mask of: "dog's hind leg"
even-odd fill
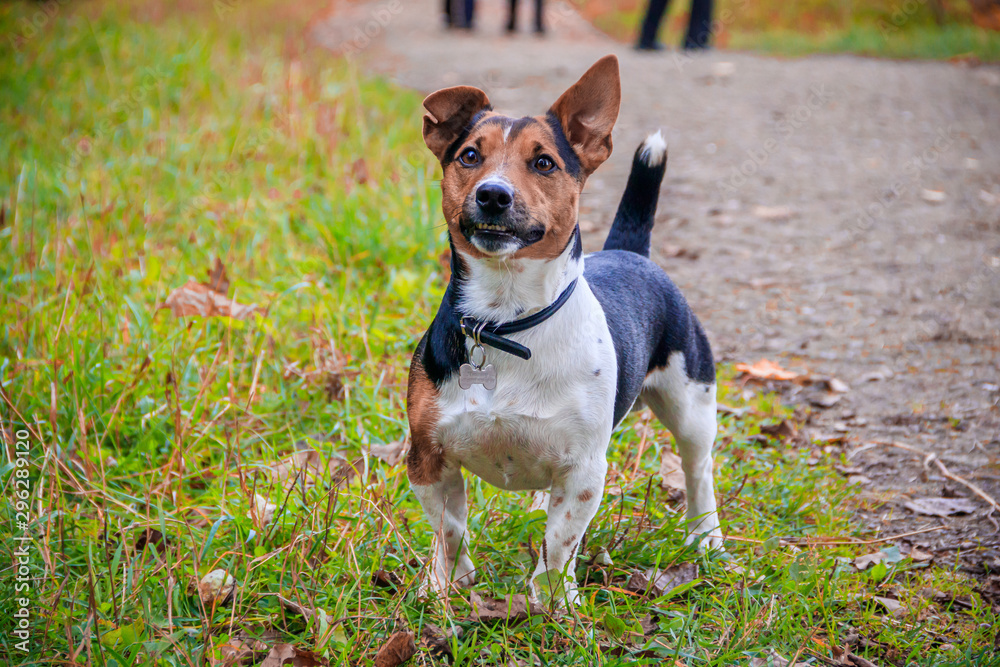
[[[444,467],[439,482],[426,485],[411,484],[412,488],[433,528],[434,536],[433,553],[429,567],[427,586],[438,593],[444,593],[452,582],[460,586],[471,586],[475,580],[475,568],[468,554],[468,537],[466,526],[468,514],[465,485],[460,468]]]
[[[675,436],[686,480],[687,506],[687,542],[691,543],[701,536],[700,547],[722,548],[722,538],[714,492],[712,450],[717,430],[716,403],[716,385],[692,381],[686,374],[683,353],[672,353],[665,368],[653,371],[647,376],[641,396],[657,417]]]

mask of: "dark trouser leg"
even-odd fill
[[[544,0],[536,0],[535,7],[535,31],[538,33],[543,33],[545,29],[544,22]]]
[[[711,40],[713,0],[692,0],[690,20],[684,43],[684,49],[704,49],[709,47]]]
[[[507,30],[511,32],[516,31],[517,17],[517,8],[518,0],[509,0],[509,17],[507,26]]]
[[[651,47],[656,44],[656,36],[663,17],[668,7],[669,0],[650,0],[644,20],[641,29],[638,45],[640,48],[645,47]]]
[[[468,29],[472,29],[474,25],[475,0],[465,0],[465,23],[464,27]]]
[[[445,19],[445,25],[450,28],[453,24],[453,17],[451,9],[451,0],[443,0],[443,11]]]

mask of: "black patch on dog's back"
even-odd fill
[[[614,410],[614,425],[618,424],[632,406],[641,391],[646,375],[653,370],[666,367],[670,354],[678,351],[685,355],[685,374],[693,381],[708,384],[715,382],[715,368],[710,346],[700,324],[681,293],[661,268],[640,254],[610,249],[586,256],[584,276],[603,309],[613,341],[618,365],[617,389]]]

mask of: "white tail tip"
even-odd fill
[[[641,160],[651,167],[656,167],[662,165],[666,159],[667,151],[667,143],[661,131],[657,130],[655,133],[650,135],[646,138],[641,146],[639,155]]]

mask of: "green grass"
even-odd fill
[[[786,56],[801,56],[816,53],[847,53],[888,58],[923,59],[974,58],[983,61],[1000,61],[1000,33],[974,25],[970,6],[964,2],[946,2],[942,25],[936,22],[929,2],[885,0],[869,2],[847,2],[828,0],[808,0],[801,2],[751,2],[747,0],[720,0],[716,5],[713,42],[721,47]],[[618,39],[630,43],[635,41],[647,4],[644,0],[629,0],[611,3],[604,0],[573,0],[574,4],[601,30]],[[674,1],[661,28],[660,38],[669,46],[680,45],[687,26],[688,5]]]
[[[907,559],[862,574],[837,559],[871,552],[871,545],[791,546],[794,541],[861,536],[851,517],[856,495],[831,468],[840,455],[814,447],[763,446],[755,438],[762,423],[789,416],[772,395],[753,398],[747,417],[721,416],[717,485],[729,541],[727,554],[698,555],[679,540],[681,510],[657,484],[657,447],[650,447],[632,474],[644,415],[634,415],[614,435],[609,493],[589,533],[577,573],[586,601],[569,619],[534,618],[518,628],[490,627],[471,621],[466,598],[422,602],[415,593],[431,537],[400,467],[363,455],[366,447],[405,439],[404,389],[409,353],[437,305],[444,288],[438,256],[446,246],[434,165],[419,136],[419,96],[358,74],[345,63],[321,54],[301,55],[279,20],[265,33],[244,28],[268,23],[260,8],[241,5],[223,21],[207,8],[174,15],[140,3],[136,19],[105,2],[63,8],[37,35],[0,55],[0,200],[4,211],[0,234],[0,416],[8,436],[28,430],[27,477],[19,476],[14,442],[7,441],[0,526],[4,554],[0,596],[30,600],[30,651],[19,652],[12,614],[0,615],[0,660],[8,664],[181,665],[221,664],[222,646],[239,632],[292,643],[325,656],[332,665],[368,665],[397,623],[418,631],[426,622],[465,630],[454,646],[456,665],[490,665],[534,653],[542,665],[623,664],[742,665],[772,649],[785,657],[823,655],[853,632],[874,642],[855,651],[882,664],[996,664],[986,650],[998,619],[968,577],[946,563],[927,569]],[[545,520],[522,495],[501,493],[472,478],[470,524],[482,595],[522,591]],[[236,300],[261,307],[250,320],[176,317],[156,307],[189,278],[202,279],[217,256],[226,264]],[[635,569],[686,561],[701,565],[699,582],[660,599],[644,600],[622,590]],[[220,567],[235,576],[239,588],[231,604],[204,607],[188,583]],[[16,589],[17,491],[30,488],[28,591]],[[288,484],[280,466],[299,448],[316,449],[324,474],[308,483]],[[925,586],[971,596],[972,609],[945,608],[918,595]],[[281,608],[275,593],[325,611],[335,622],[308,621]],[[38,5],[4,6],[0,30],[9,35]],[[898,595],[907,614],[890,619],[872,601],[872,595]],[[274,521],[265,526],[250,509],[256,493],[278,506]],[[371,584],[376,569],[394,571],[403,583],[395,594]],[[726,369],[721,387],[723,402],[741,404],[740,388]],[[148,528],[166,536],[161,548],[134,548]],[[588,554],[608,549],[613,566],[596,565]],[[637,623],[653,613],[653,634],[642,638]],[[444,664],[422,648],[415,664]],[[655,443],[669,443],[669,435],[653,421]],[[345,475],[338,459],[351,463],[358,474]]]

